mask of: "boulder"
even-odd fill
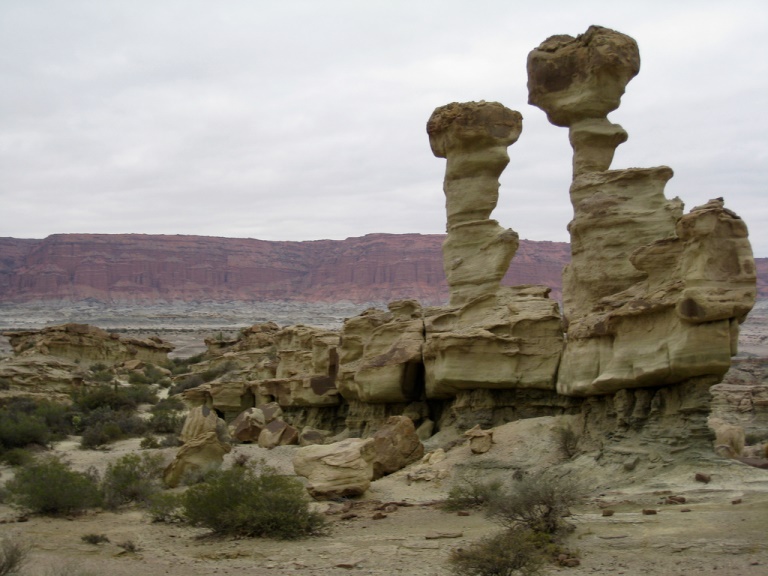
[[[263,412],[257,408],[249,408],[238,415],[229,425],[230,435],[235,439],[241,442],[257,442],[260,434],[266,425],[266,420]]]
[[[307,446],[298,449],[294,455],[293,464],[296,474],[308,479],[307,491],[315,498],[325,499],[360,496],[369,488],[373,473],[373,465],[375,450],[373,439],[350,438],[333,444]]]
[[[297,429],[281,420],[275,419],[268,423],[261,432],[258,438],[258,443],[260,447],[271,449],[283,445],[293,445],[299,443],[299,434]]]
[[[406,416],[392,416],[385,423],[372,437],[374,442],[375,454],[373,464],[373,480],[397,471],[422,457],[424,453],[424,447],[417,433],[412,420]]]
[[[493,430],[482,430],[479,425],[478,425],[467,431],[463,434],[470,439],[469,445],[470,451],[474,454],[482,454],[487,452],[490,450],[493,443]]]
[[[202,475],[209,471],[219,469],[223,462],[224,455],[231,451],[231,445],[225,442],[221,442],[215,431],[209,431],[199,435],[185,443],[180,449],[171,463],[165,470],[163,474],[163,482],[170,488],[177,487],[184,477],[188,475]]]
[[[179,436],[180,440],[185,443],[194,439],[199,436],[212,432],[216,435],[222,443],[227,443],[230,441],[228,428],[225,421],[219,417],[213,409],[206,405],[192,407],[188,413]]]

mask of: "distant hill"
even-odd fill
[[[229,301],[381,302],[413,297],[425,303],[447,302],[448,290],[443,271],[441,247],[445,235],[397,234],[373,234],[349,239],[293,242],[178,235],[160,235],[56,234],[41,240],[0,238],[0,302],[13,303],[44,300],[120,302]],[[561,272],[570,259],[569,244],[521,240],[520,247],[504,280],[504,284],[543,284],[552,288],[552,297],[561,297]],[[756,259],[760,297],[768,298],[768,258]]]
[[[416,298],[425,303],[447,302],[448,289],[443,272],[441,246],[445,235],[395,234],[372,234],[357,238],[295,242],[269,241],[198,236],[77,234],[56,234],[41,240],[0,238],[0,302],[23,302],[47,300],[119,302],[208,301],[268,301],[272,300],[377,302],[406,298]],[[570,259],[568,243],[523,241],[503,283],[508,284],[542,283],[552,287],[554,297],[559,298],[562,268]]]

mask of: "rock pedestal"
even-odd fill
[[[607,114],[617,108],[627,83],[638,73],[640,64],[638,46],[631,37],[594,25],[579,37],[553,36],[530,53],[528,60],[529,102],[541,108],[554,125],[569,127],[573,156],[573,181],[569,192],[575,215],[570,225],[572,260],[563,275],[563,300],[568,339],[558,373],[557,391],[567,395],[610,394],[624,389],[677,384],[692,378],[724,376],[736,351],[739,322],[743,321],[755,300],[755,268],[744,222],[716,199],[683,215],[683,204],[678,198],[666,200],[663,188],[673,173],[667,166],[643,169],[609,170],[615,148],[627,138],[624,129],[607,121]]]

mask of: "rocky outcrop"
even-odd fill
[[[156,337],[144,339],[131,338],[109,333],[94,326],[71,323],[37,330],[4,332],[17,356],[41,355],[59,358],[85,364],[101,363],[114,364],[135,360],[156,364],[161,364],[168,361],[168,353],[174,349],[172,345]]]
[[[411,463],[421,459],[424,454],[424,447],[417,434],[412,420],[406,416],[394,416],[389,418],[381,428],[371,437],[374,443],[375,453],[373,464],[373,480],[397,471]]]
[[[667,167],[609,170],[615,148],[627,139],[624,129],[607,121],[607,114],[617,108],[627,83],[639,72],[639,54],[636,43],[626,35],[593,25],[581,37],[553,36],[528,55],[529,102],[543,109],[552,123],[568,127],[573,151],[573,181],[569,192],[575,215],[570,225],[572,260],[563,275],[563,301],[568,340],[558,374],[558,392],[570,395],[606,394],[629,388],[673,384],[699,377],[723,377],[736,351],[738,328],[755,301],[755,267],[744,221],[724,207],[722,199],[713,200],[683,216],[680,199],[666,200],[662,189],[673,172]]]

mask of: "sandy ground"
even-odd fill
[[[496,429],[497,444],[485,455],[473,456],[466,445],[454,448],[433,468],[446,471],[443,479],[426,482],[408,482],[408,476],[418,464],[375,482],[364,498],[352,502],[354,517],[343,521],[339,514],[331,515],[330,535],[295,542],[211,537],[205,530],[182,525],[152,523],[145,513],[133,507],[119,512],[93,512],[73,518],[30,517],[19,523],[19,511],[0,504],[0,532],[30,543],[32,551],[28,574],[45,574],[53,566],[110,575],[165,574],[170,576],[263,574],[370,574],[449,575],[448,553],[500,529],[477,510],[465,516],[441,510],[437,503],[444,498],[452,481],[469,470],[493,470],[507,476],[516,465],[530,465],[537,423],[527,421],[524,430],[510,424]],[[587,502],[574,510],[573,523],[577,526],[565,545],[578,551],[582,565],[574,568],[549,567],[548,574],[692,575],[701,574],[768,576],[768,472],[728,461],[709,460],[705,468],[688,463],[659,470],[641,470],[618,474],[596,468],[587,454],[575,459],[572,470],[584,470],[592,488]],[[103,471],[107,463],[138,448],[138,440],[119,442],[108,451],[81,451],[74,438],[55,446],[78,470],[93,466]],[[242,444],[227,456],[226,467],[239,452],[263,459],[285,473],[292,473],[293,446],[269,450]],[[111,542],[95,546],[81,542],[84,534],[105,534]],[[712,483],[702,484],[692,478],[698,469],[712,474]],[[687,498],[684,504],[662,504],[669,494]],[[558,459],[550,449],[540,463],[546,467]],[[130,554],[118,545],[129,540],[139,549]],[[374,519],[384,505],[391,504],[384,518]],[[2,481],[10,478],[10,469],[2,468]],[[604,508],[615,510],[612,517],[601,516]],[[643,515],[643,509],[657,510],[656,515]],[[160,451],[170,460],[174,449]]]

